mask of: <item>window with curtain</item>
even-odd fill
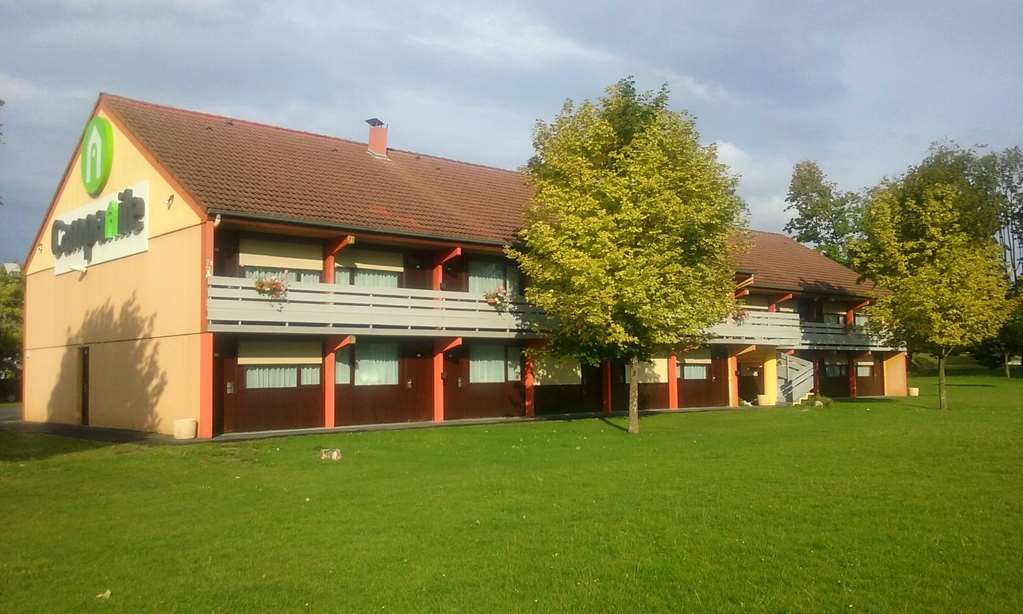
[[[684,380],[705,380],[709,379],[709,365],[703,364],[683,364],[682,367],[683,371],[682,374]]]
[[[470,293],[483,294],[494,291],[506,285],[504,263],[497,261],[473,259],[469,261],[468,272],[469,272],[468,289]]]
[[[518,346],[506,346],[506,375],[507,381],[521,381],[522,352],[522,348]]]
[[[860,313],[854,313],[854,322],[855,326],[862,327],[866,326],[869,319],[868,315]]]
[[[399,359],[398,343],[359,343],[355,353],[355,385],[398,385]]]
[[[869,364],[861,364],[856,366],[856,372],[858,377],[872,377],[873,373],[873,365]]]
[[[822,319],[824,323],[837,324],[843,324],[845,319],[844,314],[834,313],[824,313]]]
[[[506,288],[511,296],[521,296],[522,291],[521,284],[521,275],[519,269],[513,264],[508,263],[505,268],[506,278]]]
[[[315,385],[319,385],[321,378],[321,366],[311,366],[302,366],[300,370],[300,382],[302,386]]]
[[[321,282],[321,272],[317,271],[303,270],[296,271],[292,270],[288,270],[286,275],[283,275],[286,282],[317,283]],[[253,267],[245,266],[243,272],[245,277],[249,279],[257,279],[263,277],[281,277],[284,272],[284,269],[264,267]]]
[[[470,344],[469,377],[469,383],[496,383],[505,381],[505,349],[503,345],[478,343]]]
[[[353,268],[338,266],[335,270],[335,285],[341,285],[345,286],[352,285],[352,280]]]
[[[379,288],[399,288],[400,273],[393,271],[386,271],[367,269],[355,269],[353,279],[353,285],[358,287]]]
[[[352,362],[351,358],[352,354],[350,346],[346,346],[337,351],[335,355],[335,384],[352,384]]]
[[[243,270],[244,276],[249,279],[256,279],[264,277],[282,277],[287,282],[295,282],[298,278],[296,272],[289,270],[285,276],[283,269],[260,267],[254,267],[246,266]]]
[[[245,368],[245,389],[296,388],[298,371],[297,367],[275,366],[251,366]]]
[[[845,364],[824,364],[824,377],[843,377],[848,375],[848,366]]]

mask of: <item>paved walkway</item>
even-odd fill
[[[9,405],[0,406],[0,422],[12,422],[20,421],[21,413],[21,406],[17,404],[8,406]]]

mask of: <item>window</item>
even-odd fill
[[[245,368],[245,389],[294,388],[297,384],[297,367],[267,366],[254,366]]]
[[[873,364],[858,364],[856,368],[856,373],[857,377],[873,377]]]
[[[480,260],[474,259],[469,261],[469,268],[468,291],[477,294],[483,294],[494,291],[503,286],[511,296],[519,296],[521,292],[521,276],[519,270],[512,264],[494,260]]]
[[[352,365],[351,357],[352,353],[349,345],[338,350],[335,355],[335,384],[352,384]]]
[[[824,364],[824,377],[844,377],[848,375],[848,365],[844,364]]]
[[[302,270],[296,271],[288,269],[285,275],[285,269],[266,267],[255,267],[247,266],[243,268],[244,276],[249,279],[256,279],[264,277],[283,277],[286,282],[317,283],[321,282],[321,273],[317,271]]]
[[[496,383],[505,381],[505,349],[503,345],[480,343],[470,344],[469,377],[469,383]]]
[[[507,381],[521,381],[522,349],[518,346],[506,346],[506,365]]]
[[[399,288],[400,275],[398,272],[363,269],[355,269],[353,279],[353,285],[360,287],[385,288]]]
[[[824,313],[822,322],[826,323],[835,324],[843,324],[845,318],[844,314],[834,313]]]
[[[860,327],[866,326],[867,323],[870,317],[865,314],[859,313],[855,313],[854,318],[855,326]]]
[[[683,364],[683,380],[709,380],[709,365],[703,364]]]
[[[302,366],[300,372],[300,381],[302,386],[319,385],[321,380],[321,368],[318,366]]]
[[[398,385],[398,362],[399,352],[397,343],[360,343],[355,352],[355,385]]]

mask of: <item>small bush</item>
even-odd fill
[[[811,394],[800,404],[818,407],[828,407],[832,404],[833,400],[829,397],[823,395]]]
[[[924,375],[925,374],[933,374],[937,372],[938,366],[938,362],[936,358],[929,354],[919,352],[911,354],[910,363],[910,371],[914,374]]]

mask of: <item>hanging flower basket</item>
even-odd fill
[[[506,288],[502,286],[493,291],[485,293],[484,297],[487,303],[495,307],[500,311],[506,311],[510,306],[511,302],[511,298]]]
[[[256,279],[255,284],[256,289],[259,294],[270,297],[272,299],[279,299],[284,297],[287,292],[287,283],[283,276],[264,276]]]

